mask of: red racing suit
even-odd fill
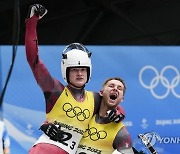
[[[72,93],[72,96],[76,94],[75,92],[73,95],[73,91],[67,86],[65,86],[60,82],[57,79],[53,78],[42,61],[40,59],[38,53],[38,43],[36,27],[37,27],[38,17],[34,15],[34,16],[26,20],[25,44],[25,45],[27,60],[33,73],[38,85],[39,85],[43,92],[46,104],[46,114],[49,115],[54,115],[59,116],[57,112],[57,114],[51,114],[52,111],[55,106],[57,109],[57,103],[62,94],[64,90],[70,90],[68,91]],[[41,154],[52,153],[52,149],[57,149],[56,143],[47,142],[43,142],[41,141],[40,143],[35,145],[30,151],[30,153],[36,153]],[[92,92],[90,93],[94,94],[92,96],[94,100],[94,104],[91,102],[93,108],[90,119],[99,109],[100,101],[100,97],[98,93]],[[58,144],[59,153],[67,153],[65,148],[60,148],[62,147]],[[40,150],[34,151],[35,146],[37,149],[41,149],[41,152]],[[70,123],[67,125],[71,126],[71,120],[70,118]],[[51,150],[49,147],[50,145],[52,148]],[[48,148],[46,148],[47,144]],[[42,148],[44,148],[43,152]],[[48,149],[50,150],[48,153]],[[46,121],[48,121],[47,118]],[[41,146],[40,148],[38,147]]]

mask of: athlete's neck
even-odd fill
[[[107,116],[107,112],[109,109],[105,103],[104,102],[102,98],[99,111],[99,116],[102,117],[106,117]]]
[[[85,96],[85,92],[84,88],[76,88],[69,85],[67,87],[70,91],[74,98],[78,101],[82,102],[84,100]]]
[[[104,124],[109,123],[111,122],[107,116],[102,117],[98,114],[96,114],[96,116],[95,121],[100,124]]]

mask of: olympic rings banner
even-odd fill
[[[125,80],[127,87],[124,102],[121,104],[126,112],[126,118],[124,122],[131,135],[133,141],[133,145],[138,151],[142,150],[148,154],[149,152],[140,138],[143,134],[159,154],[180,154],[180,69],[180,47],[171,47],[165,46],[161,47],[151,46],[86,46],[92,53],[92,62],[93,66],[92,73],[92,77],[90,81],[87,85],[87,90],[99,91],[104,80],[110,77],[118,76]],[[12,74],[5,94],[3,106],[4,118],[6,124],[11,138],[11,154],[25,154],[41,134],[39,127],[45,118],[45,105],[42,91],[38,86],[33,76],[25,57],[25,47],[19,45]],[[60,67],[61,54],[65,46],[39,46],[39,55],[53,76],[61,81],[65,84],[62,78]],[[3,87],[11,64],[12,56],[12,46],[0,46],[0,87]]]

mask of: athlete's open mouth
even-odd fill
[[[117,94],[110,94],[110,99],[115,100],[117,98]]]

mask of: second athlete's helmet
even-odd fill
[[[66,47],[63,51],[62,55],[61,68],[62,75],[65,82],[69,83],[69,68],[74,67],[86,67],[87,69],[87,83],[90,80],[91,76],[92,69],[91,58],[91,52],[89,52],[85,46],[79,43],[73,43],[66,46]]]

